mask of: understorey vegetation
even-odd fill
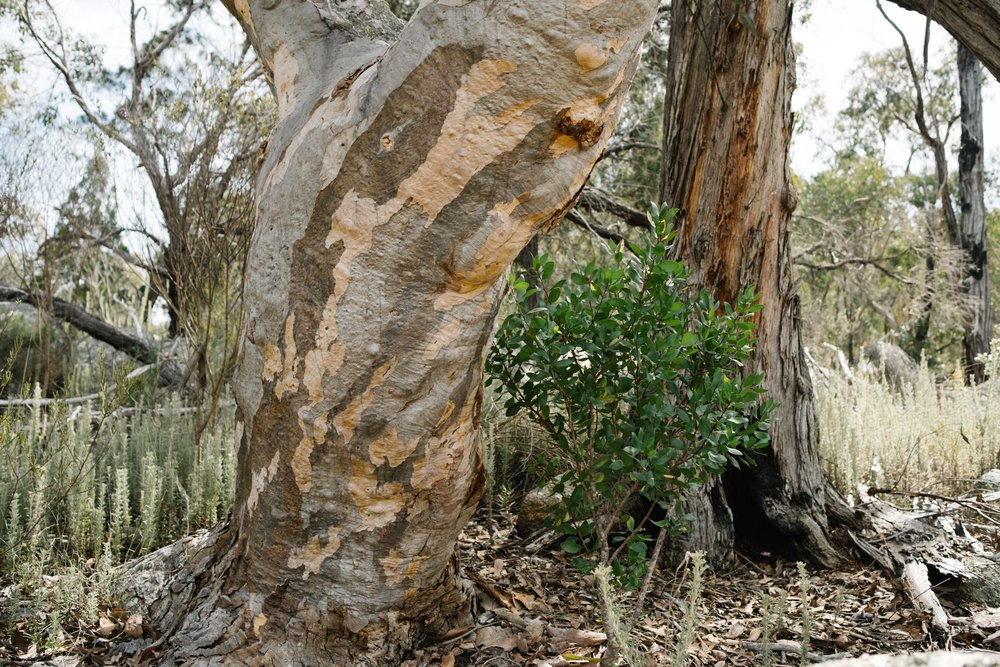
[[[981,67],[929,30],[861,59],[828,128],[811,105],[790,120],[788,77],[766,67],[795,68],[788,1],[621,0],[550,2],[597,36],[549,59],[541,74],[515,51],[481,59],[492,48],[546,53],[563,32],[523,20],[551,0],[375,0],[349,3],[175,0],[115,5],[117,41],[101,44],[76,24],[79,8],[64,0],[0,0],[0,664],[125,658],[155,665],[177,636],[196,637],[217,608],[232,614],[205,647],[301,657],[300,647],[355,657],[376,646],[375,664],[413,667],[802,665],[851,654],[993,647],[1000,641],[1000,360],[991,312],[998,299],[1000,218],[995,159],[985,154],[972,117]],[[136,567],[175,557],[177,602],[164,629],[135,597]],[[272,18],[304,6],[338,48],[276,46],[295,31]],[[344,593],[365,566],[368,589],[400,593],[399,610],[347,608],[369,596]],[[624,8],[653,28],[641,44],[633,25],[628,48],[593,28],[623,22]],[[786,161],[789,137],[811,127],[822,145],[808,166]],[[830,542],[829,561],[786,543],[788,534],[815,534]],[[425,56],[385,44],[414,33],[433,55]],[[474,38],[490,20],[518,39]],[[917,540],[943,550],[936,562],[917,553]],[[291,632],[330,639],[318,649]],[[441,25],[455,43],[430,44]],[[306,63],[321,50],[338,63]],[[307,230],[278,229],[294,217]]]

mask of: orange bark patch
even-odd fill
[[[418,170],[401,184],[397,197],[403,201],[411,199],[424,210],[429,224],[435,219],[443,208],[460,194],[472,177],[498,156],[515,148],[538,122],[535,117],[527,112],[539,102],[534,99],[523,100],[510,106],[497,115],[483,115],[472,113],[480,100],[504,87],[503,75],[513,72],[518,68],[513,62],[502,60],[485,60],[476,63],[463,78],[454,106],[445,119],[438,140]]]
[[[377,466],[386,461],[393,469],[403,463],[416,449],[418,442],[414,441],[408,444],[400,439],[395,429],[390,429],[381,436],[373,440],[369,448],[369,456],[373,465]]]
[[[363,394],[354,399],[339,413],[334,417],[333,422],[344,443],[349,442],[360,419],[363,409],[372,402],[375,392],[385,381],[395,364],[396,359],[392,358],[387,361],[374,372],[369,385]]]
[[[295,450],[290,464],[298,487],[303,492],[308,492],[311,488],[311,478],[312,474],[311,455],[314,447],[324,441],[328,430],[328,412],[324,412],[317,417],[312,417],[308,415],[309,407],[299,409],[298,422],[303,436]]]
[[[282,369],[282,374],[274,389],[275,396],[280,399],[287,393],[292,393],[298,389],[299,382],[296,376],[298,363],[297,354],[297,348],[294,335],[295,314],[291,312],[286,319],[284,335],[284,361]]]
[[[476,456],[470,443],[476,432],[473,423],[473,415],[476,409],[475,401],[470,400],[451,421],[450,428],[446,427],[440,436],[429,438],[426,443],[423,456],[417,458],[413,464],[413,472],[411,476],[411,488],[418,490],[428,490],[435,494],[434,485],[454,479],[467,479],[471,473],[472,459]]]
[[[348,487],[354,502],[364,520],[361,530],[373,530],[393,523],[407,500],[407,494],[402,484],[397,482],[380,483],[375,475],[375,467],[364,461],[356,458],[352,462],[351,478]]]
[[[403,554],[395,548],[390,551],[389,555],[380,559],[387,586],[397,586],[407,579],[413,579],[422,568],[428,557],[419,555],[411,556]],[[411,597],[411,591],[407,591],[407,598]]]
[[[264,613],[260,613],[253,617],[253,625],[252,627],[254,635],[258,637],[260,636],[260,630],[267,622],[267,617]]]
[[[265,345],[262,352],[263,360],[263,368],[262,377],[265,382],[271,382],[282,368],[282,358],[281,353],[277,346],[269,340]]]
[[[600,67],[607,61],[608,57],[606,50],[593,43],[584,43],[577,47],[574,53],[578,64],[580,65],[584,73],[591,71]]]
[[[552,142],[549,147],[550,154],[556,158],[560,157],[564,154],[578,148],[581,145],[577,139],[569,135],[560,133],[555,138]]]
[[[270,463],[264,468],[252,474],[251,485],[246,505],[248,514],[252,514],[259,500],[260,493],[268,482],[274,477],[277,472],[279,461],[279,452],[275,451],[274,455]]]
[[[445,312],[480,295],[495,284],[507,268],[511,259],[530,241],[540,223],[549,217],[555,210],[536,212],[518,217],[515,212],[531,194],[524,194],[510,201],[497,203],[489,214],[491,220],[497,220],[493,229],[476,254],[475,261],[469,266],[459,267],[454,271],[449,288],[435,299],[434,310]],[[459,322],[452,321],[445,325],[435,338],[424,357],[429,359],[460,333]],[[481,305],[479,316],[483,315],[492,304],[487,298]]]
[[[292,550],[288,558],[287,567],[293,569],[304,566],[303,580],[307,580],[311,574],[318,573],[324,561],[335,553],[340,548],[339,527],[328,527],[326,535],[326,544],[322,544],[319,535],[312,535],[304,546]]]

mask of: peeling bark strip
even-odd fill
[[[171,661],[363,666],[396,664],[409,648],[466,620],[468,603],[450,559],[458,533],[472,512],[484,484],[479,438],[482,363],[508,266],[539,229],[556,222],[577,196],[613,130],[657,0],[444,0],[425,2],[402,32],[382,1],[226,0],[272,74],[281,114],[258,178],[258,215],[245,278],[247,323],[234,386],[239,410],[237,495],[230,526],[219,528],[174,584],[178,594],[154,605]]]
[[[789,0],[765,0],[736,8],[732,3],[708,3],[697,0],[674,0],[671,6],[671,38],[668,50],[661,201],[680,209],[678,250],[692,272],[692,283],[712,289],[719,300],[733,302],[741,290],[752,284],[761,294],[762,309],[757,322],[758,346],[748,372],[763,372],[769,396],[780,406],[771,431],[771,447],[756,468],[727,472],[725,489],[708,489],[692,506],[701,523],[691,534],[719,562],[731,556],[733,537],[769,535],[802,557],[831,566],[838,558],[827,540],[824,490],[810,380],[800,339],[798,298],[793,291],[787,224],[796,201],[786,164],[791,128],[790,98],[795,81],[794,58],[790,36],[791,12]]]

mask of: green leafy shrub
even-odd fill
[[[653,207],[654,237],[627,251],[623,245],[611,247],[612,261],[605,267],[592,262],[566,280],[552,282],[554,266],[545,255],[537,259],[534,269],[541,278],[539,306],[529,311],[525,299],[538,292],[523,279],[513,279],[517,310],[503,321],[486,363],[487,385],[498,384],[508,416],[525,410],[547,433],[559,455],[546,472],[563,498],[563,513],[553,521],[566,535],[562,549],[572,554],[595,553],[632,587],[637,586],[647,558],[646,531],[654,524],[662,530],[676,530],[683,524],[682,499],[687,491],[728,466],[746,462],[745,451],[766,446],[770,404],[762,400],[761,375],[743,374],[740,368],[752,351],[756,294],[748,288],[734,306],[717,303],[707,291],[689,288],[686,267],[670,258],[673,211]],[[642,499],[645,515],[638,519],[628,512]],[[652,519],[657,505],[665,519]]]

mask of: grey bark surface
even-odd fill
[[[991,299],[988,268],[986,213],[984,197],[984,155],[982,89],[981,66],[974,53],[959,42],[957,59],[959,77],[961,134],[959,156],[959,197],[960,211],[959,230],[962,247],[966,254],[967,267],[965,288],[969,297],[968,321],[963,329],[963,347],[966,371],[977,383],[985,380],[985,367],[978,357],[989,352],[993,329]]]
[[[757,317],[758,348],[748,372],[764,372],[769,396],[780,406],[771,431],[771,446],[756,468],[726,473],[724,493],[710,487],[694,503],[699,522],[692,533],[693,547],[709,550],[710,561],[721,562],[732,556],[732,536],[768,534],[788,547],[797,557],[832,566],[839,558],[826,538],[825,488],[818,453],[818,437],[811,384],[801,342],[799,301],[793,289],[787,225],[796,200],[786,165],[791,128],[790,96],[795,83],[790,4],[785,0],[769,0],[747,6],[745,18],[716,3],[676,0],[672,4],[665,105],[661,201],[680,210],[678,252],[691,270],[693,284],[711,289],[720,301],[733,302],[744,288],[753,284],[760,293],[763,309]],[[707,510],[710,497],[713,504],[728,502],[733,511]]]
[[[468,601],[451,554],[484,486],[479,437],[482,368],[509,265],[539,230],[558,221],[578,195],[613,130],[646,32],[656,11],[656,0],[442,0],[424,3],[404,28],[381,1],[325,3],[302,0],[233,0],[225,2],[245,29],[273,80],[280,122],[270,137],[257,182],[257,218],[245,276],[246,322],[234,385],[239,443],[236,498],[230,521],[208,535],[143,563],[147,585],[138,596],[152,604],[150,618],[165,634],[146,656],[172,664],[393,665],[413,646],[470,621]],[[173,557],[176,571],[169,579],[157,574]]]

